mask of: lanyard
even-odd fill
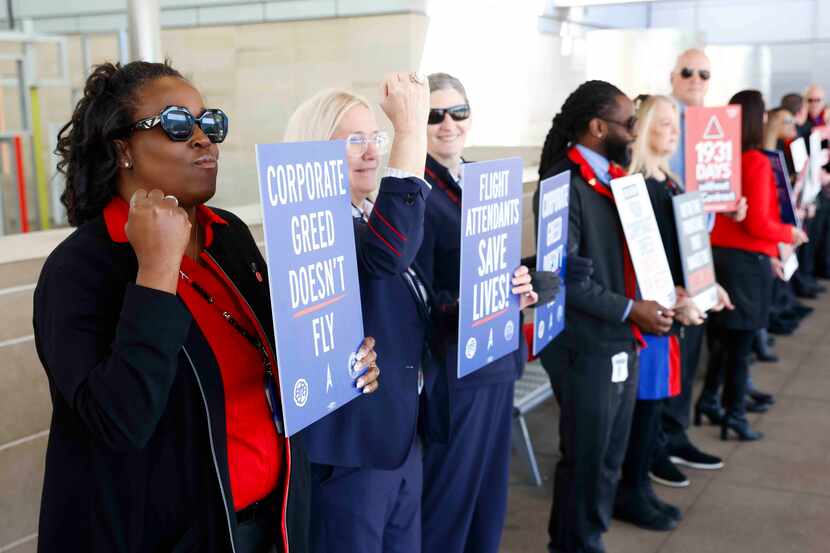
[[[215,303],[215,298],[209,294],[206,290],[182,270],[180,270],[180,279],[190,285],[206,302],[214,307],[235,331],[259,351],[262,359],[265,395],[275,425],[279,433],[283,434],[283,428],[276,409],[277,401],[277,395],[271,361],[264,343],[259,338],[254,336],[243,327],[229,311],[223,310]]]

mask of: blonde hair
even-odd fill
[[[363,96],[341,89],[327,89],[319,92],[302,103],[293,113],[289,119],[284,135],[284,142],[321,141],[330,140],[343,117],[353,106],[361,105],[372,111],[369,102]]]
[[[679,117],[676,104],[671,98],[661,95],[650,95],[641,102],[637,110],[638,126],[637,138],[632,145],[632,153],[631,162],[628,169],[629,173],[643,173],[645,178],[654,177],[661,171],[674,181],[682,184],[679,178],[671,170],[669,164],[669,156],[660,156],[652,151],[650,144],[650,132],[655,119],[656,106],[661,103],[669,104],[672,108],[679,128]]]

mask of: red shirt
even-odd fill
[[[288,463],[285,438],[277,433],[265,394],[263,375],[264,371],[261,353],[223,318],[221,311],[229,311],[251,336],[258,336],[264,345],[269,343],[245,301],[204,251],[198,263],[186,255],[182,259],[181,270],[215,299],[212,305],[181,277],[176,291],[191,313],[213,352],[220,370],[224,388],[228,462],[231,488],[234,506],[237,511],[267,496],[276,489],[283,469]],[[129,209],[128,203],[116,196],[104,210],[104,217],[111,239],[116,242],[128,242],[124,231]],[[206,206],[197,206],[197,218],[204,231],[205,248],[209,247],[213,238],[212,224],[228,224]],[[269,347],[272,366],[276,368],[276,362]]]
[[[711,234],[711,246],[731,248],[760,253],[773,257],[779,256],[778,243],[792,243],[792,226],[781,223],[775,179],[769,159],[761,151],[755,149],[742,152],[742,194],[747,198],[748,208],[746,219],[739,223],[722,214],[717,214],[715,226]]]

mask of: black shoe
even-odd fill
[[[619,520],[625,521],[644,529],[656,531],[670,531],[677,527],[677,521],[655,508],[644,494],[638,491],[636,492],[618,492],[614,508],[613,517]]]
[[[647,498],[656,509],[665,515],[679,522],[683,517],[681,510],[677,507],[663,501],[656,495],[650,482],[647,482],[643,490]]]
[[[783,336],[788,336],[793,334],[796,329],[798,325],[790,322],[785,323],[785,322],[776,319],[769,324],[768,331],[769,333],[778,335]]]
[[[701,397],[695,405],[693,422],[695,426],[701,426],[703,415],[707,418],[712,425],[720,425],[725,413],[717,400],[711,401],[704,401],[703,395]]]
[[[811,287],[801,286],[795,286],[794,291],[795,295],[800,298],[813,299],[817,298],[817,291]]]
[[[798,304],[792,307],[792,311],[797,317],[803,318],[813,313],[815,308],[801,304]]]
[[[721,426],[721,440],[727,441],[730,429],[737,434],[740,441],[755,441],[763,438],[763,433],[752,430],[747,420],[744,416],[728,415],[724,420]]]
[[[667,456],[659,456],[652,464],[649,476],[652,481],[665,486],[678,488],[687,487],[691,484],[686,476],[671,462]]]
[[[774,395],[762,392],[756,389],[749,390],[748,396],[757,403],[762,404],[771,405],[775,404],[775,399]]]
[[[716,456],[710,455],[701,451],[690,443],[680,448],[669,450],[670,461],[675,464],[686,466],[692,468],[706,470],[717,470],[724,466],[722,459]]]
[[[770,409],[770,404],[757,402],[747,396],[745,403],[745,408],[746,412],[753,413],[765,413]]]

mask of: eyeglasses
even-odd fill
[[[228,133],[228,116],[220,109],[207,109],[198,117],[194,117],[187,108],[178,106],[167,106],[158,115],[139,120],[123,130],[125,134],[135,130],[149,130],[160,125],[162,129],[172,141],[187,141],[192,137],[195,125],[199,125],[202,131],[212,143],[220,143],[224,141]]]
[[[691,79],[696,71],[698,75],[703,81],[709,80],[711,74],[709,70],[701,69],[697,70],[687,67],[683,67],[680,72],[680,76],[684,79]]]
[[[362,133],[354,133],[349,135],[346,139],[347,154],[351,157],[361,157],[368,149],[370,145],[374,145],[380,155],[387,153],[389,148],[389,137],[386,132],[380,131],[368,136]]]
[[[428,125],[435,125],[443,122],[445,118],[445,114],[449,113],[450,117],[455,121],[462,121],[468,119],[471,112],[469,104],[463,104],[461,105],[454,106],[447,108],[436,108],[430,109],[428,119]]]
[[[819,103],[824,101],[824,99],[822,98],[808,98],[807,101],[809,103]]]
[[[626,121],[622,122],[614,120],[602,118],[601,119],[606,122],[618,125],[626,129],[629,133],[633,133],[637,124],[638,120],[637,116],[630,116]]]

